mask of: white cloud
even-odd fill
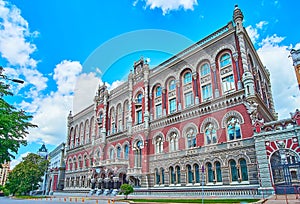
[[[22,154],[14,160],[13,159],[10,163],[10,170],[11,170],[23,160],[21,159],[25,157],[30,153],[32,152],[27,152]]]
[[[260,22],[256,24],[256,28],[259,29],[263,29],[263,26],[267,25],[269,23],[266,21],[260,21]]]
[[[0,0],[0,52],[2,57],[6,59],[10,64],[14,66],[16,65],[20,66],[25,67],[25,66],[36,67],[37,61],[29,56],[36,50],[36,45],[27,40],[31,38],[37,36],[38,32],[30,32],[27,21],[21,16],[21,11],[15,6],[7,2]]]
[[[247,26],[246,29],[247,32],[253,44],[255,44],[256,43],[260,36],[258,32],[264,28],[268,23],[267,21],[261,21],[254,26],[256,27],[254,27],[251,25]]]
[[[299,108],[300,96],[299,92],[296,78],[292,64],[292,59],[288,57],[290,54],[291,46],[279,45],[284,39],[284,37],[280,37],[275,34],[264,39],[258,44],[261,46],[257,51],[264,65],[269,69],[270,73],[272,87],[272,91],[275,105],[276,112],[278,112],[280,120],[281,119],[290,117],[289,113],[294,111]],[[295,46],[300,48],[300,43]]]
[[[154,9],[157,8],[162,10],[163,14],[164,15],[168,13],[173,10],[178,10],[183,8],[185,10],[193,10],[194,8],[194,6],[198,5],[197,0],[144,0],[146,3],[145,7],[150,7],[150,9]],[[134,1],[133,5],[135,6],[138,2],[139,1]]]
[[[102,82],[99,78],[97,78],[95,73],[82,73],[77,79],[75,88],[74,92],[73,109],[73,113],[76,113],[82,110],[92,104],[97,90],[97,86]]]
[[[257,29],[253,27],[250,25],[246,27],[247,32],[253,44],[257,43],[256,42],[259,37],[259,35]]]
[[[61,94],[69,94],[74,91],[74,86],[77,79],[77,77],[82,70],[82,66],[81,66],[80,62],[76,61],[69,61],[65,60],[60,63],[61,64],[56,65],[56,67],[54,70],[54,74],[53,78],[56,82],[57,84],[58,92]]]
[[[66,130],[67,125],[66,122],[67,116],[70,110],[72,110],[73,100],[73,96],[75,84],[80,73],[82,69],[82,67],[80,63],[76,61],[63,60],[61,63],[57,64],[54,69],[54,73],[53,78],[56,82],[57,86],[57,90],[52,92],[47,95],[38,95],[34,97],[31,103],[24,101],[20,104],[25,111],[31,112],[33,116],[32,123],[38,125],[38,128],[30,129],[30,133],[27,138],[29,142],[42,141],[48,144],[57,144],[65,140]]]

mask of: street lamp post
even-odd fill
[[[7,80],[13,81],[13,82],[22,84],[25,82],[23,80],[19,79],[13,79],[9,78],[5,75],[3,73],[4,70],[2,66],[0,66],[0,78]]]

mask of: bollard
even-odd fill
[[[110,199],[108,199],[108,204],[110,204]]]
[[[96,200],[96,204],[98,204],[98,200]]]
[[[77,202],[77,196],[75,199],[75,202]]]
[[[82,203],[86,202],[85,201],[83,197],[82,199]]]
[[[111,200],[111,204],[114,204],[115,203],[114,200]]]
[[[66,202],[66,198],[64,198],[64,202]]]
[[[72,198],[71,197],[69,198],[70,202],[72,202]]]

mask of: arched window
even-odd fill
[[[77,170],[77,162],[75,157],[73,160],[73,170]]]
[[[112,148],[111,147],[110,152],[109,156],[110,154],[110,159],[113,160],[114,158],[114,149]]]
[[[111,130],[111,134],[114,134],[116,130],[115,115],[115,111],[113,106],[110,111],[110,121],[111,125],[110,130]]]
[[[177,107],[176,94],[176,90],[175,92],[176,87],[176,83],[174,79],[173,79],[169,81],[168,88],[168,103],[169,101],[168,106],[169,104],[168,112],[171,114],[177,111]]]
[[[220,66],[221,68],[231,64],[231,59],[229,53],[227,53],[223,54],[220,58]]]
[[[169,167],[169,176],[170,184],[174,184],[176,179],[176,175],[173,167],[171,167],[173,166]]]
[[[118,104],[117,109],[117,111],[116,118],[117,116],[116,120],[117,126],[116,128],[118,132],[122,131],[123,130],[122,117],[122,113],[123,113],[122,111],[121,104]]]
[[[177,166],[175,167],[176,177],[176,181],[174,181],[178,184],[182,183],[181,182],[181,172],[180,174],[181,171],[179,166]]]
[[[231,182],[238,181],[238,173],[236,163],[234,160],[230,160],[229,162],[230,168]]]
[[[204,76],[210,74],[210,68],[208,63],[206,63],[202,65],[201,68],[201,76]]]
[[[184,75],[184,84],[187,84],[192,82],[192,76],[191,72],[186,72]]]
[[[240,170],[241,180],[244,181],[248,181],[248,175],[247,164],[245,159],[240,159],[239,162]]]
[[[117,148],[117,158],[120,159],[121,157],[121,147],[119,145]]]
[[[159,169],[161,170],[160,173],[161,171],[160,177],[161,175],[161,184],[164,184],[164,169],[163,168]]]
[[[78,165],[79,169],[82,169],[83,165],[82,157],[80,155],[78,158]]]
[[[193,174],[192,170],[191,165],[187,165],[186,167],[187,173],[186,171],[187,177],[187,183],[193,183],[194,180],[193,175]]]
[[[235,117],[234,117],[230,118],[230,119],[227,124],[227,132],[229,140],[232,140],[241,139],[241,133],[240,124],[239,120]]]
[[[129,147],[127,143],[124,147],[124,158],[126,159],[130,158],[128,157],[129,155]]]
[[[163,152],[163,140],[161,136],[157,136],[155,140],[155,145],[156,153],[158,153],[158,154]]]
[[[169,137],[169,144],[170,142],[169,146],[169,150],[170,152],[177,151],[178,149],[178,134],[176,132],[172,132]]]
[[[229,53],[224,53],[220,58],[219,64],[220,66],[220,72],[222,84],[222,90],[224,94],[232,91],[235,90],[235,82],[234,78],[233,71],[231,56]]]
[[[156,88],[155,95],[156,97],[160,97],[162,94],[161,86],[157,86]]]
[[[207,145],[217,143],[217,140],[216,127],[214,127],[213,123],[210,123],[206,126],[205,130],[205,134],[206,144],[209,144]]]
[[[212,165],[209,161],[206,165],[207,173],[207,181],[209,182],[213,182],[214,180],[214,173],[212,167]]]
[[[194,164],[193,168],[194,172],[195,183],[200,183],[199,167],[199,165],[198,164]]]
[[[74,170],[71,168],[73,167],[72,163],[72,159],[69,159],[68,162],[68,170],[70,171]]]
[[[187,142],[187,147],[190,148],[196,147],[196,132],[193,128],[189,128],[186,132]]]
[[[219,161],[216,161],[215,164],[215,170],[216,174],[217,182],[222,182],[222,178],[221,165]]]
[[[174,79],[172,79],[171,81],[170,79],[169,86],[169,91],[175,90],[176,86],[176,83]]]
[[[142,102],[142,94],[140,92],[137,96],[137,98],[136,102],[141,104]]]
[[[141,141],[137,141],[135,145],[134,156],[135,154],[135,167],[141,167],[142,157],[142,143]]]
[[[128,116],[129,110],[130,106],[129,108],[129,103],[127,99],[124,103],[124,128],[125,130],[128,129]]]
[[[155,178],[156,183],[155,181],[156,185],[158,185],[160,184],[160,174],[158,170],[159,169],[155,169],[155,176],[156,180]]]

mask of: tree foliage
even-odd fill
[[[27,145],[25,138],[28,133],[28,128],[38,127],[29,121],[32,117],[24,112],[23,110],[19,110],[15,107],[6,102],[4,98],[14,95],[10,91],[8,85],[0,81],[0,164],[3,164],[6,160],[6,162],[10,161],[15,158],[13,153],[17,153],[21,145]]]
[[[120,194],[124,194],[125,195],[125,199],[127,199],[129,194],[133,193],[134,191],[133,187],[129,184],[122,184],[120,188]]]
[[[38,182],[42,181],[42,177],[47,169],[49,162],[48,160],[36,154],[32,153],[30,153],[15,167],[9,175],[8,177],[8,181],[5,186],[10,192],[12,195],[19,194],[19,195],[28,193],[33,189],[37,189],[38,185]]]

